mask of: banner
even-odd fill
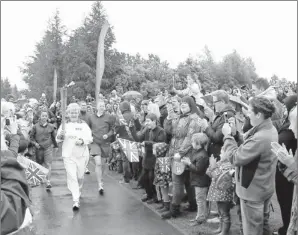
[[[119,138],[117,139],[119,143],[122,150],[126,156],[129,162],[139,162],[139,154],[138,143],[136,142],[131,141],[124,139]]]
[[[54,75],[53,88],[53,102],[57,101],[56,100],[57,94],[57,72],[55,67],[54,71]]]
[[[96,97],[96,105],[98,102],[98,97],[100,90],[101,82],[104,71],[105,64],[104,57],[104,40],[106,35],[109,28],[109,24],[106,20],[104,23],[104,24],[101,29],[98,42],[97,60],[96,63],[96,89],[95,93]]]

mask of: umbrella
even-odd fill
[[[121,96],[124,98],[130,98],[132,99],[137,98],[141,98],[141,99],[143,98],[142,94],[136,91],[129,91],[125,93]]]

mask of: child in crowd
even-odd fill
[[[197,214],[196,218],[191,221],[200,224],[205,222],[209,214],[209,204],[207,200],[208,189],[210,185],[210,177],[206,173],[207,169],[209,165],[209,157],[207,151],[206,152],[208,142],[209,140],[206,134],[202,133],[197,133],[192,136],[191,142],[192,140],[192,147],[193,145],[192,153],[190,158],[183,159],[181,160],[185,165],[189,167],[190,171],[190,181],[191,185],[195,188],[196,199],[197,205]]]
[[[157,210],[161,213],[165,212],[170,210],[169,186],[172,180],[171,161],[169,157],[165,157],[168,150],[168,144],[164,143],[156,143],[154,144],[153,145],[153,153],[156,158],[155,171],[155,175],[154,184],[156,188],[158,200],[162,200],[162,206],[158,207]],[[161,193],[161,195],[158,194]]]
[[[219,233],[222,235],[226,235],[230,232],[231,220],[230,210],[233,203],[234,185],[230,183],[230,186],[224,190],[218,186],[225,185],[229,185],[229,182],[221,182],[221,184],[217,184],[217,182],[221,176],[228,174],[235,169],[232,166],[222,148],[220,156],[220,161],[216,162],[216,160],[213,155],[210,158],[210,165],[207,170],[206,174],[210,176],[212,180],[210,188],[207,197],[207,201],[216,202],[220,216],[221,223],[219,229],[216,231],[214,231],[214,234]],[[232,181],[232,176],[226,177],[226,181]]]

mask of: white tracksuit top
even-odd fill
[[[65,133],[64,140],[59,139],[59,136],[62,130],[62,126],[60,126],[58,130],[56,139],[58,143],[63,141],[62,150],[62,157],[65,158],[75,158],[88,157],[89,153],[88,144],[92,143],[93,141],[92,133],[90,128],[89,127],[85,122],[80,120],[79,122],[69,122],[65,124]],[[82,139],[84,142],[84,144],[80,146],[75,144],[75,143],[78,139]]]

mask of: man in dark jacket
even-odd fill
[[[143,167],[142,174],[144,185],[146,192],[146,197],[142,198],[143,202],[147,201],[149,204],[157,201],[155,188],[153,184],[154,178],[154,171],[156,160],[153,154],[153,143],[161,143],[166,141],[166,134],[165,130],[157,125],[157,117],[155,114],[149,113],[146,118],[146,126],[141,132],[137,133],[139,141],[143,143],[145,150],[145,155],[142,163]]]
[[[223,145],[223,139],[224,137],[222,133],[222,128],[225,122],[228,122],[228,119],[235,116],[235,111],[231,104],[229,104],[229,96],[226,92],[222,90],[219,90],[212,94],[213,96],[213,100],[215,107],[216,116],[211,124],[205,131],[205,132],[210,139],[210,143],[208,150],[209,157],[213,154],[216,159],[220,161],[220,155],[221,149]]]

